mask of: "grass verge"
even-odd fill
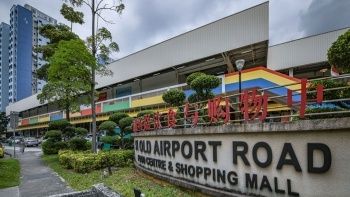
[[[20,182],[20,168],[19,161],[15,159],[9,158],[5,158],[7,159],[0,159],[0,188],[6,188],[11,187],[18,186]]]
[[[101,171],[94,171],[89,173],[83,174],[77,173],[71,170],[64,169],[59,163],[57,155],[45,155],[41,157],[45,163],[62,177],[63,177],[70,186],[76,190],[81,190],[90,189],[93,184],[100,183],[102,182],[116,191],[120,192],[123,196],[127,196],[134,197],[133,189],[136,188],[140,189],[147,196],[205,196],[199,193],[188,190],[183,189],[165,182],[146,175],[138,171],[131,167],[120,168],[107,178],[101,178]]]

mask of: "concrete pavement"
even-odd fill
[[[23,154],[16,147],[16,157],[19,159],[21,167],[21,175],[20,186],[13,188],[9,188],[5,190],[0,190],[0,197],[14,196],[15,197],[38,197],[49,196],[55,194],[65,193],[73,191],[59,176],[48,167],[44,164],[41,158],[42,153],[40,148],[32,147],[28,147]],[[13,147],[6,147],[6,152],[13,154]]]

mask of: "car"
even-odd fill
[[[20,136],[14,136],[16,137],[12,136],[10,137],[6,140],[7,143],[11,143],[11,144],[15,143],[18,144],[23,138]]]
[[[85,138],[86,140],[92,142],[92,139],[93,135],[92,134],[88,134]]]
[[[35,138],[31,137],[26,138],[24,140],[25,146],[28,146],[26,147],[31,146],[39,146],[39,140]]]
[[[5,152],[4,148],[0,142],[0,158],[3,158],[4,156],[4,152]]]

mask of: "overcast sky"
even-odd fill
[[[100,20],[100,26],[106,26],[111,30],[114,40],[118,42],[121,51],[113,56],[114,60],[177,35],[248,8],[266,1],[266,0],[190,0],[183,1],[173,0],[124,0],[126,8],[122,15],[115,14],[110,12],[103,14],[105,18],[114,22],[114,24],[106,24]],[[269,17],[270,23],[270,45],[288,41],[310,35],[316,34],[350,26],[350,0],[271,0],[269,5],[270,7]],[[4,22],[9,23],[9,17],[10,9],[13,4],[18,4],[23,5],[27,3],[64,23],[70,24],[58,13],[63,0],[0,0],[0,22]],[[73,28],[84,40],[90,33],[90,27],[91,21],[86,18],[86,23],[83,25],[74,25]],[[86,8],[80,11],[87,12],[86,17],[91,17],[89,16]],[[104,0],[112,2],[117,0]]]

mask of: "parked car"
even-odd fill
[[[4,152],[5,152],[4,148],[0,142],[0,158],[3,158],[4,156]]]
[[[10,137],[6,140],[7,143],[11,143],[11,144],[15,143],[18,144],[23,138],[20,136],[14,136],[16,137],[12,136]]]
[[[93,135],[91,134],[87,134],[87,136],[85,138],[86,140],[92,142],[92,139]]]
[[[31,137],[26,138],[24,140],[25,146],[28,146],[26,147],[31,146],[38,146],[39,144],[39,140],[35,138]]]

